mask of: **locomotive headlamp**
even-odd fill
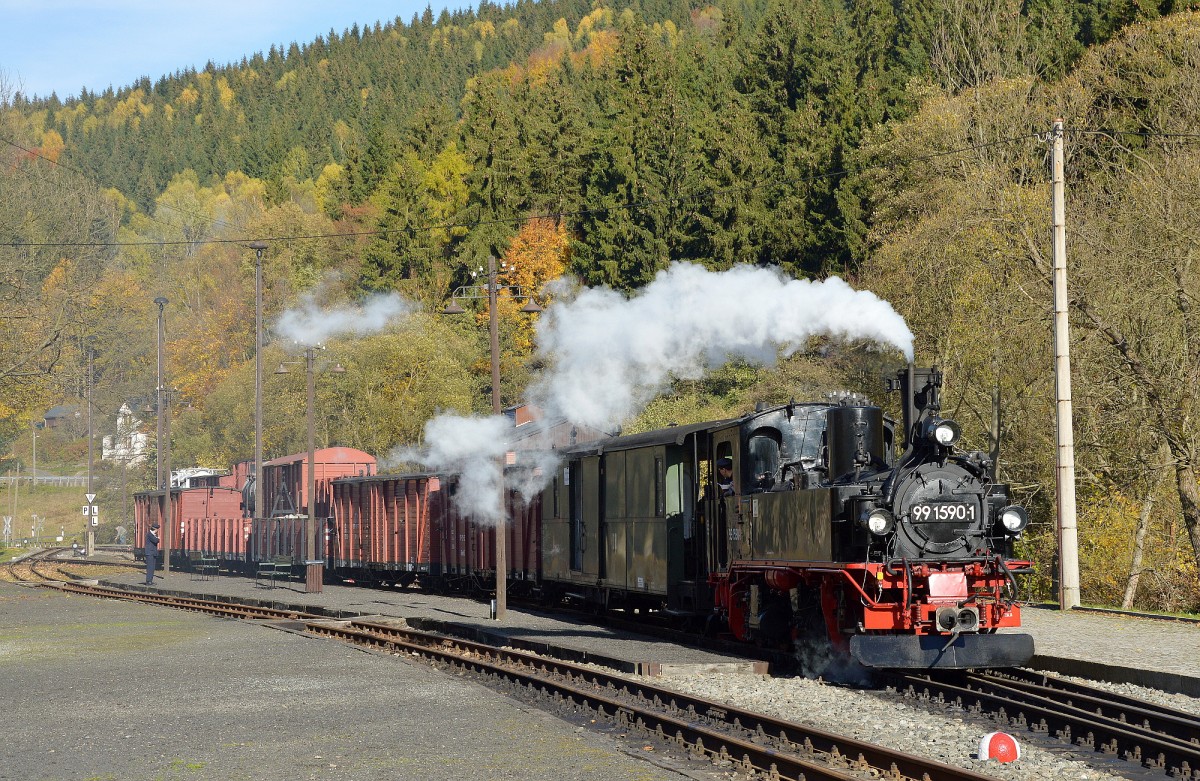
[[[875,509],[868,515],[866,523],[868,530],[873,534],[882,536],[891,532],[894,527],[894,518],[891,513],[884,509]]]
[[[1000,514],[1000,519],[1001,523],[1008,532],[1015,534],[1020,532],[1025,529],[1029,521],[1029,516],[1025,509],[1019,506],[1012,505],[1004,508]]]
[[[961,429],[958,424],[950,420],[940,420],[933,424],[929,433],[932,440],[944,447],[949,447],[954,445],[959,439],[961,435]]]

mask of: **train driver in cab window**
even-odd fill
[[[733,484],[733,464],[731,459],[726,456],[717,460],[717,484],[720,496],[728,496],[733,495],[734,491]]]

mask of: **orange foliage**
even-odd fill
[[[548,73],[558,70],[563,56],[569,49],[569,43],[559,40],[552,40],[530,54],[527,63],[527,78],[530,84],[536,85],[545,83]]]
[[[42,296],[51,296],[57,293],[65,291],[68,287],[73,269],[74,263],[69,259],[61,259],[44,279],[42,285]]]
[[[238,367],[241,356],[229,349],[229,343],[240,343],[247,338],[244,332],[252,329],[253,322],[248,323],[242,312],[236,307],[216,307],[193,319],[186,330],[178,339],[168,339],[167,350],[173,366],[171,384],[179,389],[184,399],[195,402],[204,400]]]
[[[568,260],[570,236],[563,224],[547,218],[536,218],[526,222],[512,241],[502,260],[506,267],[502,274],[501,284],[519,288],[523,295],[533,296],[542,307],[548,305],[548,296],[542,291],[546,283],[558,278],[565,272]],[[497,307],[500,315],[514,322],[514,344],[523,351],[531,351],[533,344],[533,324],[537,318],[518,312],[526,302],[514,300],[510,291],[503,291]]]

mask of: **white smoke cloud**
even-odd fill
[[[529,396],[551,416],[562,416],[577,424],[612,429],[637,413],[676,378],[695,378],[736,358],[767,365],[803,347],[812,336],[827,336],[846,340],[865,339],[898,348],[911,361],[914,337],[901,316],[886,302],[868,291],[857,291],[836,276],[820,282],[790,279],[779,270],[742,265],[723,272],[712,272],[696,264],[678,263],[659,273],[649,285],[628,298],[608,288],[585,289],[574,300],[550,306],[538,324],[538,350],[552,367],[532,388]]]
[[[300,306],[284,312],[277,321],[274,332],[286,339],[307,346],[323,344],[332,337],[346,333],[367,334],[380,331],[391,322],[413,311],[414,306],[397,294],[391,293],[371,296],[360,304],[328,308],[319,307],[314,296],[305,296]]]
[[[501,461],[508,449],[507,439],[513,428],[512,420],[504,416],[468,417],[447,413],[429,420],[425,427],[426,447],[419,452],[410,451],[400,454],[403,460],[421,462],[433,471],[460,475],[455,500],[460,512],[479,523],[497,525],[505,518],[502,501],[503,477]]]
[[[635,414],[676,378],[696,378],[736,357],[769,365],[780,355],[800,350],[812,336],[870,340],[899,349],[911,361],[913,353],[913,334],[891,305],[867,291],[856,291],[838,277],[818,282],[791,279],[778,270],[744,266],[714,273],[694,264],[675,264],[629,299],[608,288],[587,289],[548,308],[538,325],[538,349],[550,367],[528,394],[548,419],[564,418],[573,423],[611,430]],[[461,475],[456,500],[461,511],[478,522],[496,524],[503,522],[501,458],[511,447],[507,439],[515,432],[511,419],[499,416],[483,418],[445,414],[431,420],[425,426],[426,450],[402,454],[406,460],[419,461],[431,469]],[[541,453],[538,462],[542,480],[526,478],[519,488],[527,502],[556,469],[552,453]]]

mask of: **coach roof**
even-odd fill
[[[562,452],[580,456],[585,455],[597,455],[607,452],[659,445],[682,445],[685,439],[690,435],[723,427],[736,422],[736,418],[723,420],[709,421],[681,426],[674,426],[641,433],[582,443],[573,448],[567,449]]]

